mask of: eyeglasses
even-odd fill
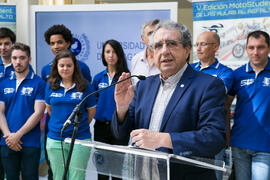
[[[203,42],[199,42],[201,43],[197,43],[193,46],[196,47],[196,48],[200,46],[202,47],[205,47],[211,44],[217,44],[215,43],[211,43]]]
[[[149,31],[147,34],[148,37],[152,35],[153,31]]]
[[[166,47],[171,50],[172,49],[176,48],[179,44],[183,44],[182,43],[181,41],[171,40],[166,40],[163,42],[158,42],[153,45],[153,49],[157,51],[158,51],[162,49],[164,44],[166,44]]]

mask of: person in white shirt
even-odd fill
[[[159,74],[160,72],[156,66],[154,64],[153,53],[150,48],[149,45],[149,36],[152,34],[155,27],[159,22],[159,20],[158,19],[154,19],[146,22],[142,25],[141,32],[141,38],[143,42],[146,46],[146,48],[142,51],[137,54],[132,58],[131,65],[131,74],[134,75],[143,75],[147,77],[153,75]],[[135,77],[132,81],[132,85],[133,83],[134,87],[139,80],[136,78]]]

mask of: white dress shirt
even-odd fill
[[[176,74],[170,77],[167,80],[163,80],[160,76],[161,82],[159,89],[153,108],[150,121],[149,130],[159,131],[163,117],[164,113],[169,102],[171,98],[176,86],[183,74],[187,67],[187,64],[185,64]]]
[[[144,49],[144,50],[135,55],[132,59],[131,64],[131,75],[142,75],[147,77],[153,75],[159,74],[160,72],[159,70],[154,64],[150,65],[149,64],[146,57],[146,49]],[[132,81],[133,86],[137,85],[136,84],[139,80],[137,78],[133,78]]]

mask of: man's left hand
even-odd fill
[[[6,136],[4,136],[6,143],[8,147],[13,147],[17,146],[18,143],[21,144],[23,143],[20,141],[21,136],[17,133],[11,133]]]
[[[154,150],[162,146],[159,143],[161,133],[158,133],[160,132],[144,129],[136,129],[138,130],[134,130],[130,133],[131,139],[132,137],[132,142],[134,142],[138,147],[146,149]]]

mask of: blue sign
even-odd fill
[[[0,22],[16,22],[16,6],[14,5],[0,5]]]
[[[225,0],[221,0],[217,1],[213,1],[201,2],[192,3],[193,9],[193,15],[194,21],[210,20],[223,19],[232,19],[247,18],[247,15],[249,18],[256,17],[269,17],[270,15],[270,0],[239,0],[235,1]]]

